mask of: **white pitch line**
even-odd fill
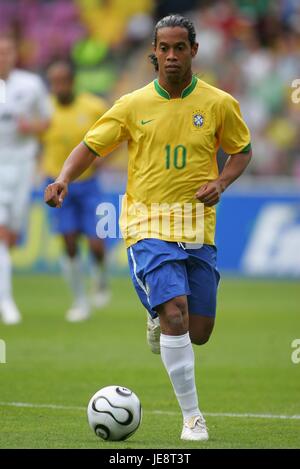
[[[56,404],[38,404],[34,403],[14,402],[0,402],[0,406],[5,407],[11,407],[30,408],[43,409],[43,408],[47,409],[62,410],[78,410],[82,411],[86,409],[85,408],[81,406],[68,406]]]
[[[272,419],[296,420],[300,420],[300,415],[285,415],[267,414],[245,413],[232,413],[210,412],[205,412],[204,415],[210,417],[247,418]],[[86,411],[86,408],[82,406],[68,406],[56,404],[38,404],[34,403],[14,402],[0,402],[0,407],[13,407],[28,408],[43,409],[66,410],[71,410]],[[178,412],[172,411],[150,410],[146,410],[145,413],[160,415],[178,415]]]
[[[217,417],[222,417],[243,418],[250,418],[271,419],[277,419],[296,420],[300,420],[300,415],[286,415],[266,414],[244,413],[245,414],[233,413],[210,413],[209,412],[205,413],[206,416]]]
[[[204,415],[210,417],[218,417],[241,418],[249,418],[272,419],[279,419],[296,420],[300,420],[300,415],[286,415],[266,414],[244,413],[235,413],[207,412],[203,412]],[[174,412],[155,410],[153,411],[146,411],[146,412],[154,414],[169,415],[176,415],[179,413]]]

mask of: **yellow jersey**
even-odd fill
[[[105,156],[118,146],[122,141],[127,141],[129,158],[127,187],[123,202],[120,225],[127,247],[142,239],[153,238],[179,242],[214,244],[216,217],[216,207],[206,207],[195,199],[195,194],[202,185],[218,178],[217,151],[220,145],[227,154],[235,154],[248,151],[250,147],[250,135],[249,130],[242,118],[238,102],[230,94],[207,84],[193,75],[190,85],[184,89],[180,98],[171,99],[167,91],[155,80],[146,86],[122,97],[93,125],[84,138],[84,143],[95,153],[100,156]],[[168,227],[164,226],[164,216],[170,217]],[[196,218],[200,213],[201,223],[197,224]],[[185,212],[187,205],[189,209]]]
[[[61,105],[54,96],[51,98],[52,102],[53,112],[50,125],[42,137],[43,149],[43,169],[46,175],[54,179],[58,176],[60,172],[65,160],[71,152],[82,140],[88,129],[107,111],[108,107],[104,101],[100,98],[90,94],[85,93],[76,96],[70,104],[66,105]],[[95,168],[91,167],[81,175],[80,180],[90,178]]]

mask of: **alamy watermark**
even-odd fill
[[[119,195],[119,208],[117,208],[111,203],[100,203],[97,208],[96,214],[99,218],[96,228],[97,236],[102,239],[109,238],[114,239],[118,238],[131,239],[160,238],[179,242],[184,241],[191,244],[189,249],[197,248],[204,243],[204,205],[198,202],[184,203],[175,202],[173,203],[152,203],[148,205],[138,202],[130,202],[127,195],[123,196]],[[120,223],[117,222],[120,217]]]
[[[292,363],[297,364],[299,364],[300,362],[300,339],[294,339],[291,344],[291,347],[294,349],[291,355],[291,359]]]
[[[6,362],[6,344],[4,340],[0,339],[0,364],[5,364]]]
[[[0,104],[6,102],[6,85],[4,80],[0,79]]]
[[[291,95],[291,99],[294,104],[299,104],[300,102],[300,78],[296,78],[298,79],[293,80],[292,85],[291,83],[292,88],[295,88]]]

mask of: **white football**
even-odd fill
[[[102,388],[93,395],[89,402],[87,410],[88,421],[91,428],[97,436],[105,440],[118,441],[127,439],[137,430],[141,422],[142,416],[142,410],[140,401],[136,394],[129,389],[121,386],[112,385]]]

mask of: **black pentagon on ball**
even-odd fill
[[[117,393],[122,396],[127,397],[131,396],[133,392],[128,389],[123,387],[117,387],[116,390]]]
[[[96,435],[101,438],[105,440],[108,440],[110,436],[110,431],[106,426],[99,424],[95,426],[94,430]]]

